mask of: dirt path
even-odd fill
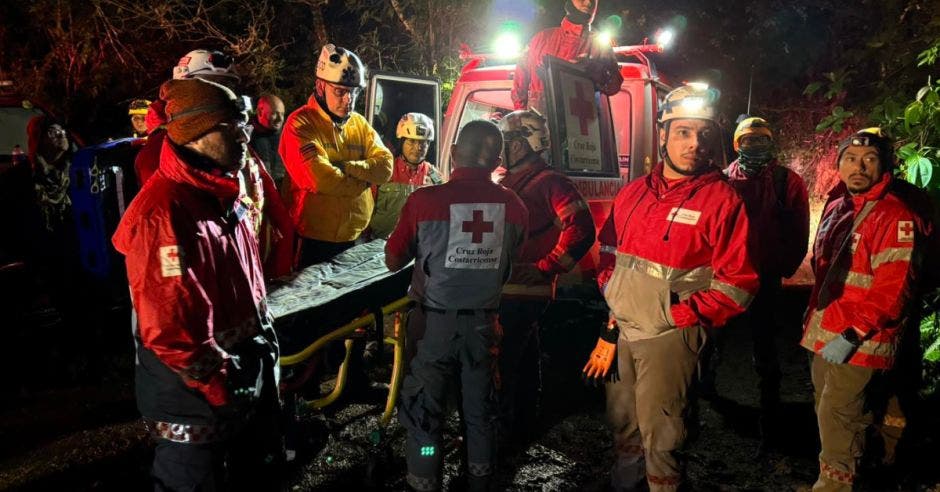
[[[115,374],[111,379],[127,383],[106,385],[109,390],[82,388],[54,390],[0,409],[0,490],[145,490],[151,449],[133,410],[130,364],[113,364],[129,374]],[[780,322],[789,328],[779,334],[784,375],[782,416],[779,429],[784,438],[776,449],[760,459],[755,456],[758,447],[756,378],[750,365],[750,337],[744,330],[730,330],[718,379],[718,399],[699,403],[698,425],[687,449],[688,473],[695,490],[792,490],[811,484],[816,475],[816,432],[807,354],[796,345],[803,293],[791,294],[780,308]],[[579,378],[580,370],[595,341],[596,327],[605,317],[603,309],[587,309],[571,303],[553,306],[544,324],[545,384],[542,433],[521,452],[509,458],[502,470],[501,486],[506,490],[581,491],[605,490],[612,453],[609,434],[604,423],[604,399],[601,389],[584,387]],[[305,417],[302,424],[310,437],[285,475],[285,491],[363,490],[381,476],[386,490],[404,490],[403,431],[395,420],[385,432],[382,446],[375,447],[372,440],[381,408],[378,399],[372,404],[349,404],[337,410]],[[935,464],[940,451],[936,444],[938,414],[919,438],[907,483],[892,490],[928,490],[940,480]],[[449,484],[456,474],[458,440],[451,434],[444,484]],[[880,480],[868,479],[860,485],[863,490],[888,490],[890,481],[881,476]],[[128,354],[112,354],[126,360]],[[381,464],[370,470],[370,463]]]

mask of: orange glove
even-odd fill
[[[596,386],[601,382],[608,380],[612,382],[618,379],[616,364],[616,345],[619,334],[619,329],[615,320],[611,319],[606,328],[602,330],[600,337],[585,366],[582,371],[582,377],[587,384],[592,384]]]

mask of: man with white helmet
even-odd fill
[[[443,177],[435,166],[426,161],[429,146],[435,137],[433,121],[426,115],[419,113],[408,113],[403,115],[397,125],[396,134],[400,147],[400,153],[395,159],[392,177],[388,182],[374,187],[375,207],[369,226],[374,237],[387,237],[393,230],[406,200],[414,190],[421,187],[443,183]]]
[[[246,166],[240,171],[245,185],[245,198],[252,202],[250,221],[260,246],[265,275],[269,279],[285,275],[291,271],[293,256],[293,225],[289,215],[281,200],[274,182],[257,154],[252,151]],[[241,79],[236,72],[232,57],[222,52],[197,49],[182,56],[172,71],[173,80],[200,79],[217,83],[235,91]],[[160,154],[167,132],[163,129],[168,120],[164,112],[165,103],[158,99],[151,104],[147,114],[148,126],[159,127],[150,133],[147,141],[138,153],[135,163],[139,186],[143,187],[159,166]]]
[[[549,146],[549,135],[545,119],[533,110],[523,110],[510,113],[500,119],[499,126],[504,138],[505,174],[500,183],[515,192],[529,208],[528,225],[529,235],[512,267],[512,275],[503,290],[498,318],[504,334],[500,363],[501,386],[500,391],[500,437],[504,446],[510,443],[522,444],[535,429],[541,384],[539,319],[554,296],[554,283],[558,274],[569,272],[592,246],[595,239],[595,226],[587,204],[570,179],[550,167],[542,156]]]
[[[220,52],[197,49],[185,54],[172,69],[172,80],[178,80],[192,78],[207,80],[221,84],[231,89],[235,89],[235,85],[240,81],[240,77],[235,73],[232,58]],[[164,126],[167,120],[164,110],[165,103],[158,99],[149,105],[146,115],[146,120],[154,122],[153,127],[147,142],[142,146],[135,161],[135,170],[137,174],[138,183],[141,189],[159,167],[160,152],[166,133]]]
[[[373,212],[374,200],[370,187],[387,182],[391,176],[393,156],[363,116],[353,111],[355,101],[365,83],[365,68],[357,55],[350,51],[328,43],[321,51],[316,70],[316,86],[307,103],[289,116],[283,130],[279,151],[288,173],[283,192],[302,240],[299,267],[327,260],[352,246],[366,227]]]
[[[758,277],[748,257],[747,242],[749,225],[743,201],[724,179],[718,166],[722,155],[716,112],[717,91],[698,84],[679,87],[666,96],[659,121],[662,161],[644,178],[633,181],[619,191],[609,216],[598,237],[601,243],[598,283],[611,310],[611,323],[604,329],[584,371],[587,378],[607,379],[616,356],[618,381],[607,383],[607,415],[614,434],[616,457],[610,481],[614,490],[632,490],[646,480],[651,491],[675,491],[683,482],[683,469],[677,452],[685,440],[689,390],[708,328],[718,327],[744,311],[758,287]]]

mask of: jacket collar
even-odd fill
[[[491,177],[493,170],[486,168],[464,167],[458,167],[451,172],[450,181],[461,181],[465,180],[472,181],[491,181]]]
[[[579,37],[585,32],[585,25],[576,24],[572,22],[566,17],[562,19],[561,28],[566,34]]]
[[[184,161],[184,157],[180,154],[178,149],[169,139],[165,139],[161,153],[159,172],[172,181],[189,185],[201,190],[208,192],[224,202],[233,202],[240,196],[240,186],[238,177],[224,174],[204,171]]]
[[[890,189],[890,185],[894,178],[892,176],[890,172],[885,172],[882,176],[881,180],[873,185],[869,190],[861,194],[854,195],[849,192],[844,182],[841,181],[830,191],[827,203],[839,198],[843,198],[847,202],[851,202],[857,208],[867,202],[883,199]]]
[[[652,170],[646,178],[647,187],[658,197],[664,197],[667,195],[674,197],[688,197],[702,187],[713,182],[723,179],[721,171],[717,168],[703,173],[674,181],[668,183],[663,175],[664,162],[660,162]]]

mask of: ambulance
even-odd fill
[[[548,56],[545,62],[545,104],[551,139],[550,164],[570,177],[588,203],[598,230],[608,216],[614,198],[624,183],[644,175],[658,159],[658,139],[656,117],[660,101],[670,89],[667,81],[659,75],[648,54],[662,52],[662,46],[657,44],[614,47],[623,80],[620,91],[609,97],[594,89],[594,85],[578,65]],[[399,116],[410,111],[422,112],[435,120],[437,137],[429,151],[428,160],[437,165],[445,176],[449,176],[452,166],[448,150],[462,127],[469,121],[482,118],[495,120],[514,109],[510,96],[516,66],[490,54],[475,54],[465,49],[461,56],[466,63],[454,85],[445,111],[442,116],[440,83],[435,79],[380,72],[371,75],[366,97],[366,117],[389,144],[394,144],[394,130]],[[572,273],[560,279],[559,292],[580,285],[593,287],[599,250],[596,244]]]

